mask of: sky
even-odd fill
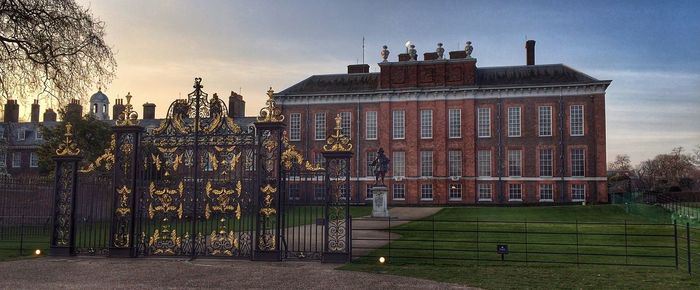
[[[202,77],[205,92],[226,98],[232,91],[241,92],[246,102],[246,115],[256,115],[266,99],[265,93],[270,86],[280,91],[314,74],[344,73],[348,64],[361,63],[363,58],[362,39],[365,38],[364,58],[371,71],[377,71],[381,46],[387,44],[394,60],[406,41],[411,40],[420,54],[434,50],[437,42],[443,42],[447,51],[462,49],[467,40],[472,41],[478,67],[520,65],[525,63],[525,39],[535,39],[537,64],[563,63],[601,80],[613,80],[606,93],[607,153],[609,162],[616,154],[629,154],[634,164],[681,145],[691,150],[700,143],[700,1],[572,1],[362,1],[226,1],[76,0],[106,24],[106,41],[113,47],[118,65],[115,80],[101,90],[113,100],[130,92],[139,112],[144,101],[157,104],[157,117],[164,116],[170,103],[192,91],[193,78]]]

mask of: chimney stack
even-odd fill
[[[525,49],[526,47],[526,64],[529,65],[535,65],[535,40],[528,40],[527,39]]]
[[[57,118],[57,115],[51,108],[47,109],[43,115],[43,121],[46,122],[56,122]]]
[[[149,119],[155,119],[155,115],[156,105],[152,103],[148,103],[148,102],[143,104],[143,118],[144,120]]]
[[[17,123],[19,118],[19,105],[16,100],[8,100],[4,108],[4,122],[7,123]]]
[[[113,106],[113,120],[117,120],[121,114],[125,109],[125,105],[123,103],[123,99],[115,99],[115,103]]]
[[[243,117],[245,116],[245,102],[242,95],[238,94],[233,91],[231,91],[231,95],[229,96],[228,111],[228,116],[232,118]]]
[[[34,123],[38,123],[39,121],[40,110],[40,106],[38,102],[38,100],[34,100],[34,102],[31,106],[31,122]]]
[[[367,64],[356,64],[352,65],[348,65],[348,74],[368,73],[369,73],[369,68],[371,67]]]
[[[83,115],[83,108],[81,104],[80,105],[80,100],[76,99],[71,99],[70,103],[66,106],[66,108],[65,115],[66,113],[65,119],[67,119],[71,116],[73,116],[77,118],[81,118]]]

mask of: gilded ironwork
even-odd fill
[[[274,97],[274,91],[271,86],[267,93],[268,98],[266,102],[266,106],[261,109],[258,118],[257,116],[257,121],[263,123],[282,122],[284,119],[284,115],[282,115],[281,109],[277,106]]]
[[[342,119],[339,113],[335,119],[335,123],[336,123],[333,134],[326,139],[326,143],[323,147],[323,150],[327,152],[351,152],[353,147],[349,136],[345,136],[342,132],[341,120]]]
[[[67,122],[65,126],[65,131],[64,138],[63,142],[59,144],[55,152],[59,156],[75,156],[79,155],[81,151],[73,140],[72,125],[70,122]]]
[[[61,163],[61,167],[56,170],[61,173],[58,180],[58,186],[54,229],[55,233],[55,244],[58,246],[68,246],[69,244],[71,225],[71,218],[73,214],[72,200],[74,183],[73,181],[75,166],[74,162]]]
[[[233,230],[227,231],[225,224],[225,220],[223,217],[220,221],[221,224],[218,231],[212,231],[209,237],[209,241],[208,243],[207,250],[211,255],[218,256],[233,256],[235,251],[239,249],[239,241],[235,234]]]
[[[129,190],[125,184],[121,188],[117,189],[118,199],[119,197],[118,206],[116,209],[116,212],[117,216],[127,216],[131,211],[130,207],[128,203],[129,197],[129,195],[131,192],[130,188]]]
[[[153,219],[157,212],[167,213],[172,212],[177,212],[178,218],[182,218],[183,210],[182,200],[184,191],[184,185],[183,181],[180,181],[177,188],[173,189],[165,188],[161,189],[157,189],[154,182],[151,182],[149,188],[149,193],[151,201],[148,207],[148,212],[149,218]],[[154,206],[152,200],[156,200],[160,203]],[[177,196],[177,200],[173,198]]]
[[[345,206],[333,206],[329,207],[328,234],[328,250],[331,252],[343,252],[346,250],[347,236],[347,231],[346,227],[347,221],[347,217],[345,214]]]
[[[79,172],[84,173],[92,172],[98,168],[103,167],[105,171],[111,171],[114,165],[115,161],[115,157],[114,153],[116,146],[116,135],[112,133],[109,147],[104,150],[103,154],[98,157],[95,161],[90,163],[83,169],[79,170]]]
[[[264,194],[263,201],[263,206],[260,210],[260,212],[263,216],[268,217],[277,213],[276,209],[274,208],[273,201],[274,200],[273,195],[277,192],[277,188],[274,187],[269,184],[267,184],[267,185],[261,188],[261,192]]]
[[[116,126],[133,126],[138,125],[138,114],[133,108],[133,106],[130,101],[132,97],[129,92],[125,97],[127,101],[126,105],[124,106],[124,110],[120,113],[116,121]]]
[[[233,205],[233,194],[240,198],[242,190],[242,184],[239,179],[234,189],[220,188],[217,189],[213,187],[211,181],[208,181],[205,190],[206,195],[208,199],[205,208],[205,218],[208,219],[211,217],[211,213],[215,211],[220,213],[233,212],[235,213],[236,219],[240,220],[241,212],[240,203],[236,203],[236,206]],[[216,201],[216,204],[212,205],[211,201]]]
[[[160,229],[155,229],[149,240],[148,244],[151,252],[156,255],[173,255],[178,254],[180,250],[182,245],[182,239],[178,236],[176,228],[172,230],[168,220],[164,219],[163,224]]]

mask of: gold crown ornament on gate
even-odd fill
[[[258,123],[259,122],[271,123],[276,122],[282,122],[284,119],[284,115],[282,115],[281,108],[277,107],[274,98],[274,91],[271,86],[270,89],[267,91],[268,99],[266,102],[266,106],[261,109],[257,118]]]
[[[339,113],[335,119],[335,123],[336,123],[333,134],[326,139],[326,143],[323,147],[323,150],[327,152],[348,152],[352,151],[352,147],[351,140],[349,136],[345,136],[342,132],[342,128],[341,123],[342,119]]]
[[[60,143],[55,151],[58,156],[75,156],[79,155],[81,151],[76,144],[73,139],[72,128],[72,124],[68,121],[65,126],[66,131],[64,137],[63,143]]]

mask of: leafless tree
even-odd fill
[[[625,171],[630,171],[632,168],[630,159],[629,155],[625,154],[619,154],[615,156],[615,161],[611,162],[607,165],[609,170]]]
[[[85,96],[87,91],[112,80],[116,66],[112,50],[104,40],[105,31],[103,22],[93,16],[89,10],[81,7],[72,0],[0,0],[0,101],[12,98],[24,101],[32,95],[49,97],[62,105],[71,98]]]
[[[689,182],[693,181],[697,174],[697,169],[693,163],[694,160],[692,154],[684,152],[683,147],[678,147],[673,149],[670,153],[657,155],[654,159],[643,161],[635,168],[635,172],[639,179],[641,187],[646,190],[660,191],[664,191],[672,187],[680,187],[687,186]]]

